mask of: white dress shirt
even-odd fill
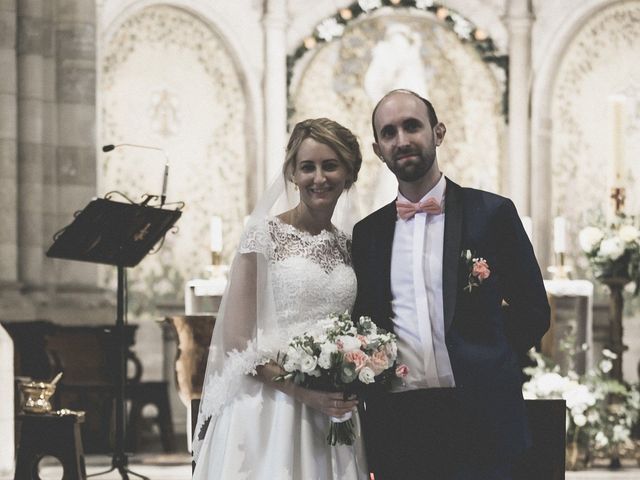
[[[420,212],[406,221],[399,217],[396,221],[391,263],[391,287],[394,330],[398,338],[398,362],[406,364],[409,368],[409,373],[405,380],[392,388],[393,392],[423,388],[454,387],[455,383],[448,353],[445,342],[442,277],[445,214],[433,215]],[[444,207],[443,203],[446,181],[443,174],[437,184],[421,201],[433,196]],[[408,201],[399,192],[397,200]]]

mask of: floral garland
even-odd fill
[[[414,8],[431,13],[454,32],[462,42],[471,44],[481,56],[485,62],[494,63],[505,71],[508,78],[508,55],[499,55],[495,44],[486,31],[478,27],[455,11],[431,0],[359,0],[346,7],[341,9],[334,15],[326,18],[316,26],[312,35],[306,37],[293,54],[287,56],[287,89],[289,90],[295,64],[301,57],[321,43],[331,41],[342,36],[347,25],[361,15],[370,13],[383,7],[399,8],[404,7]],[[503,101],[503,109],[506,117],[508,105],[505,97]]]

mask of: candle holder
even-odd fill
[[[566,264],[564,252],[555,252],[555,264],[546,268],[552,275],[552,280],[568,280],[570,277],[570,272],[572,271],[572,267]]]
[[[623,213],[625,200],[626,198],[625,191],[625,187],[614,187],[611,189],[611,193],[610,197],[613,201],[614,205],[614,212],[616,215],[620,215]]]

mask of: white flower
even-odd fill
[[[358,375],[359,380],[364,384],[369,384],[374,382],[375,376],[374,372],[371,368],[367,367],[363,367],[360,371]]]
[[[538,378],[535,379],[535,388],[538,394],[542,397],[546,397],[555,392],[562,392],[566,387],[569,381],[557,373],[553,372],[542,373]]]
[[[592,252],[597,246],[604,236],[604,233],[599,228],[590,226],[583,229],[579,232],[579,243],[583,251],[588,252]]]
[[[587,386],[572,382],[571,387],[561,395],[566,402],[566,407],[573,412],[578,413],[584,412],[589,406],[593,406],[596,402],[596,398]]]
[[[346,353],[347,352],[355,350],[359,350],[361,346],[361,343],[359,339],[351,336],[344,335],[339,337],[335,340],[338,345],[338,349]]]
[[[344,30],[344,25],[338,23],[335,18],[331,17],[326,19],[317,26],[318,36],[322,39],[326,41],[330,41],[335,37],[341,36]]]
[[[619,443],[627,441],[630,437],[630,433],[629,429],[621,425],[614,425],[613,430],[612,441],[615,443]]]
[[[432,7],[434,3],[433,0],[416,0],[416,2],[415,3],[417,8],[421,9],[425,9],[429,7]]]
[[[614,237],[605,239],[601,242],[597,256],[607,258],[613,261],[618,259],[624,254],[625,248],[625,244],[620,237]]]
[[[601,431],[599,431],[596,435],[594,441],[595,441],[595,445],[598,449],[606,447],[609,443],[609,441],[606,435]]]
[[[618,234],[623,241],[628,243],[633,242],[638,240],[640,233],[636,227],[632,225],[624,225],[620,227]]]
[[[604,373],[606,373],[610,372],[613,367],[613,364],[611,360],[607,359],[603,359],[600,363],[599,366],[600,370]]]
[[[602,355],[607,358],[612,359],[617,359],[618,355],[610,350],[605,348],[602,351]]]
[[[584,426],[587,422],[587,420],[586,416],[580,413],[572,416],[573,420],[576,426],[580,427]]]
[[[335,344],[328,342],[321,344],[321,352],[318,359],[318,364],[321,368],[326,369],[331,368],[331,357],[332,353],[337,352],[337,348]]]
[[[381,7],[381,0],[359,0],[358,3],[361,9],[366,13],[373,9]]]
[[[457,14],[451,14],[451,18],[454,20],[454,25],[453,29],[458,36],[466,39],[470,38],[471,33],[473,29],[472,25],[464,18]]]
[[[300,361],[300,370],[304,373],[309,373],[316,369],[317,361],[316,357],[304,353]]]

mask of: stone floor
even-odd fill
[[[132,471],[143,475],[153,480],[190,480],[191,474],[190,457],[186,454],[145,454],[130,457],[130,467]],[[598,467],[583,471],[566,472],[566,480],[640,480],[640,469],[637,462],[627,461],[620,470],[610,471],[603,467]],[[105,471],[109,468],[111,461],[108,456],[91,456],[86,457],[87,471],[89,475]],[[60,480],[62,476],[61,466],[48,464],[41,468],[40,477],[44,480]],[[116,472],[92,478],[104,480],[122,479]],[[130,480],[134,480],[138,477],[130,476]]]

